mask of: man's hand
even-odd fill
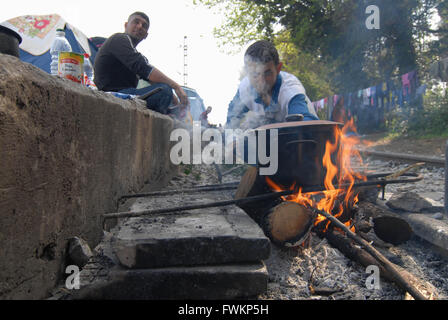
[[[180,104],[184,106],[189,106],[189,102],[187,94],[184,91],[181,86],[172,80],[155,67],[153,67],[153,71],[149,74],[148,81],[152,83],[157,83],[159,82],[167,84],[174,90],[177,96],[173,95],[173,103],[174,105],[178,105],[180,99]]]
[[[189,106],[189,100],[187,95],[182,88],[183,87],[177,86],[173,88],[178,98],[180,99],[180,104],[184,106]],[[178,99],[174,99],[174,96],[173,99],[173,103],[175,103],[176,101],[174,101]],[[177,101],[178,103],[177,104],[179,103],[179,101]]]

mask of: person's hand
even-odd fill
[[[180,104],[186,107],[187,106],[189,106],[189,100],[187,95],[182,88],[183,87],[177,86],[173,88],[177,96],[180,100]],[[178,102],[177,104],[179,103],[179,99],[177,102]]]
[[[179,100],[177,96],[173,94],[172,100],[172,104],[176,106],[177,105],[179,105]]]

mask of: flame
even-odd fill
[[[357,133],[353,120],[349,120],[342,129],[336,125],[334,134],[335,142],[327,141],[325,151],[322,161],[323,166],[326,168],[326,175],[324,181],[325,190],[320,192],[303,193],[301,187],[297,193],[290,196],[282,197],[284,201],[291,201],[299,203],[307,207],[312,207],[325,212],[332,214],[337,218],[343,214],[344,208],[348,208],[358,202],[358,196],[353,189],[354,184],[356,180],[367,181],[366,176],[354,171],[351,164],[354,157],[361,165],[363,164],[361,156],[355,146],[360,144],[360,140],[357,135],[349,134],[351,132]],[[266,180],[271,189],[278,192],[288,190],[294,190],[295,184],[288,188],[278,185],[266,176]],[[315,222],[315,226],[327,220],[324,216],[318,215]],[[354,233],[355,229],[350,220],[345,223]],[[345,189],[337,189],[333,182],[336,180],[338,185],[344,185]],[[331,222],[327,221],[324,232],[327,230]],[[333,162],[332,158],[336,160],[337,165]],[[343,201],[339,200],[343,197]]]

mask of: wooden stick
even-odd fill
[[[416,163],[407,167],[404,169],[392,174],[385,177],[384,179],[388,180],[395,179],[401,176],[405,173],[414,168],[419,167],[425,164],[424,162],[419,162],[421,163]]]
[[[371,255],[379,262],[384,269],[388,271],[395,282],[403,289],[408,292],[417,300],[426,300],[426,297],[408,281],[404,277],[394,265],[378,251],[366,241],[354,233],[349,229],[340,221],[336,218],[326,212],[312,208],[310,209],[323,216],[332,222],[339,228],[340,228],[346,233],[348,237],[354,240],[358,243]]]

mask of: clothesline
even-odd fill
[[[356,109],[368,106],[381,108],[389,110],[397,106],[402,107],[405,102],[409,102],[413,100],[417,97],[425,93],[426,89],[426,85],[419,85],[418,75],[416,71],[413,71],[390,79],[377,85],[346,94],[338,94],[331,97],[324,98],[314,102],[313,105],[316,111],[330,107],[329,114],[330,116],[333,108],[340,104],[340,106],[355,112]]]

